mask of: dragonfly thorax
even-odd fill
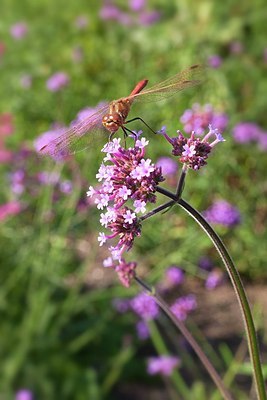
[[[127,99],[125,100],[121,100],[112,102],[109,107],[109,112],[105,115],[104,115],[102,119],[102,123],[106,129],[113,133],[114,133],[124,124],[130,110],[131,102]]]

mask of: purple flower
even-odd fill
[[[167,269],[165,274],[166,278],[167,281],[170,286],[174,286],[182,284],[184,280],[184,274],[183,270],[178,267],[174,266],[172,266]]]
[[[60,182],[59,183],[59,188],[62,193],[67,194],[71,193],[73,188],[72,182],[69,180],[65,180]]]
[[[222,113],[215,112],[212,106],[208,104],[201,106],[197,103],[193,105],[192,109],[187,109],[181,117],[180,121],[184,126],[184,130],[187,134],[193,131],[198,135],[204,134],[203,133],[211,124],[213,128],[217,128],[221,133],[226,129],[228,122],[228,118],[226,114]]]
[[[76,117],[75,120],[72,121],[70,125],[72,127],[81,122],[89,118],[101,108],[106,105],[107,105],[107,103],[102,101],[103,102],[99,102],[95,107],[86,107],[82,109],[78,112]]]
[[[130,301],[127,299],[123,299],[117,298],[112,301],[112,304],[115,310],[122,314],[128,311],[130,306]]]
[[[16,395],[15,400],[33,400],[33,396],[32,392],[28,389],[21,389],[17,391]]]
[[[129,0],[129,5],[130,9],[136,12],[138,12],[142,10],[145,6],[146,4],[146,0]]]
[[[161,17],[161,13],[155,10],[154,10],[152,11],[142,11],[139,16],[139,23],[144,26],[148,26],[153,24],[159,21]]]
[[[136,325],[136,329],[138,337],[138,338],[142,340],[146,340],[150,336],[150,332],[148,326],[146,322],[142,320],[140,320]]]
[[[213,129],[210,124],[209,128],[209,132],[201,139],[196,137],[194,132],[192,132],[190,137],[186,138],[179,130],[178,133],[178,137],[170,138],[164,130],[162,133],[163,135],[173,147],[172,154],[179,157],[179,161],[184,164],[189,168],[197,170],[206,165],[206,161],[213,147],[218,143],[224,140],[222,136],[217,129]],[[214,141],[210,142],[209,141],[211,137],[214,137]]]
[[[147,370],[150,375],[160,374],[164,376],[170,376],[175,368],[180,364],[180,361],[178,357],[171,356],[167,355],[160,355],[162,356],[155,357],[151,357],[148,361],[148,363]]]
[[[40,152],[47,144],[51,142],[65,132],[65,128],[63,127],[55,127],[55,128],[43,133],[36,138],[34,142],[34,147],[37,152]],[[64,156],[63,152],[61,156],[52,156],[55,160],[59,161],[63,159],[65,155]],[[50,153],[53,154],[53,151]]]
[[[68,85],[69,83],[69,77],[66,73],[62,72],[58,72],[54,74],[46,81],[46,83],[47,89],[52,92],[56,92],[62,89]]]
[[[220,67],[222,63],[222,60],[220,56],[218,55],[211,55],[208,59],[208,63],[210,67],[215,68],[215,69]]]
[[[118,7],[114,5],[110,2],[105,2],[100,11],[100,15],[101,19],[106,20],[118,20],[120,17],[121,11]]]
[[[235,207],[226,201],[224,200],[217,200],[203,213],[204,217],[211,223],[215,224],[219,224],[227,227],[231,227],[240,224],[241,220],[241,216],[239,210]]]
[[[216,269],[209,273],[208,277],[206,278],[205,287],[210,290],[214,289],[222,284],[224,277],[224,273],[223,275],[222,271]]]
[[[261,132],[261,128],[256,124],[251,122],[241,122],[234,127],[233,132],[233,136],[236,142],[241,143],[249,143],[253,141],[257,140]]]
[[[199,259],[198,264],[199,268],[200,268],[207,271],[211,271],[212,267],[213,269],[213,264],[212,260],[208,257],[206,256],[204,256]]]
[[[26,23],[24,22],[17,22],[17,23],[11,26],[10,29],[10,33],[13,38],[17,40],[23,39],[27,34],[28,32],[28,27]]]
[[[178,165],[177,164],[172,158],[168,157],[160,157],[156,163],[156,166],[160,168],[162,168],[161,169],[163,176],[172,175],[176,173],[178,169]]]
[[[135,262],[128,262],[128,263],[123,259],[121,259],[118,265],[114,268],[118,275],[119,279],[123,286],[127,287],[128,289],[130,286],[130,284],[135,275],[135,270],[137,266],[137,263]]]
[[[144,293],[140,293],[135,297],[131,300],[131,307],[134,312],[139,316],[144,319],[147,320],[155,319],[158,315],[159,313],[159,309],[157,304],[154,299],[150,296]]]
[[[125,149],[120,146],[120,139],[115,139],[111,142],[107,143],[102,150],[106,155],[104,161],[109,164],[102,163],[96,176],[101,185],[97,190],[92,187],[88,189],[87,196],[93,198],[98,209],[102,210],[107,209],[101,215],[100,222],[104,227],[111,230],[111,235],[106,235],[101,232],[99,239],[100,245],[103,245],[108,239],[119,238],[117,245],[111,249],[111,253],[116,255],[116,257],[124,251],[131,249],[135,237],[141,235],[141,226],[137,213],[144,213],[148,202],[154,203],[156,199],[155,193],[158,183],[163,181],[161,169],[152,164],[150,159],[144,159],[145,148],[149,142],[144,138],[135,140],[134,148]],[[133,202],[134,209],[125,206],[125,202],[129,201]]]
[[[196,309],[197,303],[196,305],[196,300],[194,295],[186,295],[188,296],[181,297],[176,300],[171,306],[170,308],[173,313],[177,318],[178,319],[184,321],[187,317],[189,313]]]

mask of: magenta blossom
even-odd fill
[[[13,38],[17,40],[23,39],[27,34],[28,32],[28,27],[26,23],[24,22],[17,22],[17,23],[11,26],[10,29],[10,33]]]
[[[215,130],[215,128],[222,132],[226,129],[228,122],[228,116],[224,113],[216,112],[210,104],[206,104],[203,106],[201,106],[197,103],[193,105],[192,109],[187,109],[180,118],[180,122],[183,124],[183,128],[186,133],[195,132],[195,134],[200,135],[204,133],[207,128],[211,125]]]
[[[58,72],[54,74],[46,81],[46,83],[47,89],[52,92],[56,92],[62,89],[68,85],[70,80],[68,75],[66,73],[62,72]]]
[[[196,305],[196,300],[194,295],[186,295],[188,296],[181,297],[176,300],[172,305],[170,308],[173,313],[177,318],[178,319],[184,321],[187,317],[189,313],[196,309],[197,303]]]
[[[215,269],[209,273],[206,279],[205,286],[207,289],[212,290],[216,288],[222,284],[224,280],[224,275],[222,271],[218,269]]]
[[[119,257],[118,258],[120,259],[115,260],[116,256],[112,257],[114,258],[110,257],[103,262],[103,266],[107,268],[111,268],[115,270],[122,285],[128,288],[129,287],[131,282],[135,276],[135,270],[137,266],[137,262],[126,262],[123,258]]]
[[[177,163],[171,158],[169,157],[160,157],[156,163],[156,166],[161,168],[161,169],[163,176],[173,175],[177,173],[178,167]]]
[[[240,224],[241,220],[241,216],[239,210],[225,200],[217,200],[203,213],[204,217],[211,223],[215,224],[219,224],[228,227],[232,227],[237,225]]]
[[[178,357],[171,356],[167,355],[160,355],[162,356],[155,357],[151,357],[148,361],[148,363],[147,370],[150,375],[160,374],[164,376],[170,376],[175,368],[180,364],[180,361]]]
[[[215,69],[220,67],[222,63],[222,60],[220,56],[218,55],[211,55],[208,59],[208,63],[210,67],[215,68]]]
[[[116,237],[119,239],[116,247],[110,248],[113,258],[119,259],[122,252],[131,248],[135,237],[141,235],[141,227],[138,215],[146,212],[146,207],[147,203],[154,203],[156,199],[155,193],[157,186],[163,179],[160,168],[156,167],[149,159],[145,159],[145,148],[149,142],[144,138],[135,140],[134,147],[126,149],[120,146],[120,139],[115,139],[111,142],[107,143],[102,150],[106,156],[98,171],[97,178],[102,185],[96,189],[90,186],[86,196],[93,198],[99,210],[104,210],[100,217],[100,222],[105,228],[110,229],[111,234],[107,235],[101,232],[98,239],[101,246],[108,240]],[[130,200],[132,204],[131,208],[124,204]]]
[[[33,396],[32,392],[28,389],[21,389],[17,391],[16,394],[15,400],[33,400]]]
[[[145,339],[149,338],[150,334],[149,328],[147,324],[144,320],[140,320],[136,325],[136,329],[138,338],[141,340],[147,340]]]
[[[145,320],[149,320],[154,319],[158,316],[159,312],[159,308],[156,302],[153,297],[145,293],[141,293],[134,297],[131,301],[131,307],[134,312],[140,317]]]
[[[164,129],[158,132],[163,135],[173,147],[172,154],[179,157],[179,161],[184,164],[189,168],[196,170],[198,170],[202,167],[207,163],[206,161],[213,147],[218,143],[224,141],[224,139],[217,129],[213,129],[210,125],[209,127],[209,132],[201,139],[192,132],[190,137],[186,138],[179,130],[178,132],[178,136],[173,138],[169,137]],[[215,137],[213,141],[209,141],[211,137]]]
[[[249,143],[253,141],[256,141],[261,133],[262,129],[255,123],[251,122],[241,122],[236,125],[233,130],[233,136],[236,142],[241,143]]]
[[[36,151],[36,152],[40,152],[41,149],[46,145],[51,142],[65,132],[66,128],[60,126],[56,126],[50,130],[43,133],[36,138],[34,142],[34,147]],[[54,156],[50,155],[57,161],[60,161],[64,159],[66,155],[63,153],[59,156]],[[53,152],[50,153],[53,154]]]

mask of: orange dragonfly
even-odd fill
[[[58,157],[65,156],[84,149],[90,146],[95,137],[95,132],[104,131],[109,135],[109,141],[121,127],[126,137],[128,132],[133,132],[124,125],[130,122],[139,119],[151,130],[155,133],[140,117],[125,121],[130,111],[133,102],[149,102],[162,100],[175,94],[175,93],[199,84],[202,82],[201,78],[204,67],[200,65],[192,65],[192,66],[166,80],[147,89],[143,90],[147,84],[149,80],[142,80],[137,84],[129,96],[121,98],[103,106],[94,113],[71,127],[66,129],[58,138],[56,138],[40,149],[40,153]]]

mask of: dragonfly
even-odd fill
[[[70,155],[91,146],[95,139],[97,134],[104,131],[109,141],[121,127],[126,137],[128,132],[134,133],[125,125],[136,120],[140,120],[152,131],[156,133],[142,118],[138,117],[128,120],[127,117],[134,102],[151,102],[165,99],[185,89],[198,85],[204,80],[202,79],[204,66],[195,64],[172,77],[145,90],[148,80],[144,79],[137,83],[129,96],[112,101],[108,104],[101,106],[98,110],[81,121],[73,124],[70,128],[66,128],[60,136],[54,139],[40,149],[41,153],[47,155],[54,156],[55,158]]]

